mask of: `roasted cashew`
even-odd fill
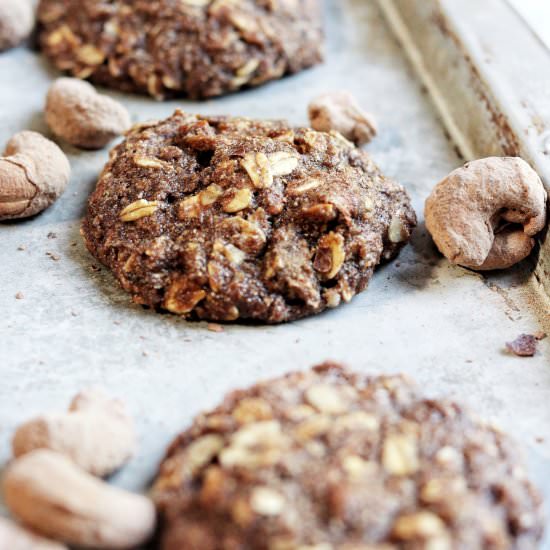
[[[426,225],[441,253],[453,263],[478,270],[505,269],[528,257],[535,244],[533,237],[545,227],[547,194],[538,175],[525,161],[516,157],[491,157],[468,163],[450,174],[437,185],[426,202],[425,213]]]
[[[0,220],[29,217],[40,212],[51,205],[65,191],[70,175],[70,167],[68,159],[58,146],[38,133],[30,131],[24,131],[17,134],[8,142],[3,157],[0,157]]]

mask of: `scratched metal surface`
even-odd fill
[[[285,117],[295,124],[306,124],[306,106],[311,97],[330,88],[349,88],[380,121],[381,133],[368,148],[386,173],[408,186],[421,221],[412,242],[397,261],[379,270],[369,289],[350,304],[328,313],[284,326],[228,326],[223,333],[210,333],[204,324],[187,323],[175,317],[147,311],[133,305],[105,268],[97,271],[78,234],[86,201],[108,152],[81,152],[66,146],[75,174],[66,193],[51,209],[31,220],[0,225],[0,464],[8,461],[10,435],[21,421],[42,411],[64,408],[74,393],[87,385],[101,385],[126,401],[137,421],[141,440],[140,453],[113,481],[134,490],[145,490],[169,441],[200,411],[216,404],[228,390],[294,369],[303,369],[328,358],[340,360],[358,370],[374,373],[406,372],[416,378],[430,396],[452,395],[515,436],[528,455],[533,478],[550,499],[550,408],[547,397],[550,386],[550,345],[546,339],[533,359],[519,359],[504,353],[504,343],[523,333],[542,329],[527,266],[503,275],[484,277],[450,265],[438,255],[422,227],[422,204],[434,184],[461,162],[446,138],[427,97],[422,92],[373,3],[362,0],[332,0],[327,3],[328,53],[325,65],[259,89],[205,103],[178,102],[158,103],[145,98],[112,94],[127,105],[135,121],[168,116],[177,105],[195,112],[239,114],[256,117]],[[0,143],[24,127],[47,133],[41,112],[46,90],[56,74],[40,56],[25,47],[0,55]],[[61,256],[53,261],[47,251]],[[20,291],[25,299],[14,299]]]

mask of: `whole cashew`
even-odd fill
[[[425,210],[426,225],[441,253],[453,263],[479,270],[505,269],[526,258],[534,247],[535,241],[532,237],[545,227],[547,194],[539,177],[525,161],[516,157],[491,157],[468,163],[463,167],[454,171],[436,186],[427,200]]]
[[[0,157],[0,220],[29,217],[40,212],[50,206],[64,191],[68,183],[70,175],[70,166],[67,158],[57,145],[36,132],[24,131],[17,134],[8,142],[3,157]]]
[[[125,132],[131,126],[131,119],[125,107],[116,101],[105,95],[99,94],[90,83],[74,78],[60,78],[53,83],[48,93],[46,102],[45,113],[46,121],[54,133],[75,146],[87,149],[100,149],[117,136]]]
[[[68,550],[65,545],[40,537],[34,534],[15,523],[0,516],[0,548],[4,550]]]
[[[125,549],[135,547],[147,541],[153,533],[155,524],[155,509],[151,500],[144,496],[127,492],[111,486],[83,471],[64,455],[45,449],[40,449],[23,456],[12,463],[4,474],[3,485],[5,502],[12,515],[37,532],[72,545],[104,549]]]
[[[129,460],[135,449],[136,443],[132,419],[126,414],[123,403],[109,398],[99,390],[88,390],[77,395],[73,400],[68,413],[60,414],[48,414],[33,419],[19,427],[14,436],[12,443],[14,456],[18,457],[40,448],[46,448],[65,454],[86,471],[102,477],[110,474]]]
[[[17,45],[29,36],[34,26],[35,20],[33,3],[29,0],[2,0],[0,3],[0,51],[8,49]]]
[[[336,91],[322,94],[311,101],[308,107],[308,112],[310,123],[313,129],[324,132],[337,131],[349,140],[360,146],[370,142],[377,135],[377,125],[373,116],[363,111],[352,94],[346,91]]]

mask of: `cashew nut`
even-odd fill
[[[29,36],[34,26],[34,10],[31,0],[2,0],[0,3],[0,51],[8,49],[17,45]]]
[[[40,537],[34,534],[15,523],[4,518],[0,517],[0,548],[4,550],[68,550],[65,545]]]
[[[99,94],[90,83],[74,78],[60,78],[55,81],[50,88],[47,97],[45,111],[46,121],[55,134],[75,146],[87,149],[99,149],[103,147],[113,139],[126,131],[131,125],[130,117],[125,107],[108,96]]]
[[[36,132],[24,131],[15,135],[8,143],[4,153],[4,157],[0,157],[0,220],[29,217],[42,211],[51,205],[64,191],[68,183],[70,175],[70,166],[67,158],[57,145]]]
[[[546,220],[546,206],[547,194],[539,177],[525,161],[516,157],[492,157],[468,163],[463,167],[454,171],[437,185],[426,202],[425,213],[426,225],[441,253],[453,263],[479,270],[505,269],[528,257],[535,243],[533,237],[544,228]]]
[[[73,400],[68,413],[43,415],[24,424],[16,431],[12,443],[14,457],[18,457],[40,448],[45,448],[65,454],[83,469],[95,475],[103,477],[110,474],[129,460],[135,449],[135,434],[132,420],[126,413],[123,405],[120,401],[111,399],[98,390],[88,390],[77,395]]]
[[[40,449],[23,456],[12,463],[4,474],[3,485],[5,502],[13,516],[37,532],[72,545],[105,549],[124,549],[138,546],[149,539],[154,530],[155,522],[155,509],[151,500],[144,496],[127,492],[111,486],[83,471],[64,455],[45,449]]]
[[[347,139],[359,146],[370,142],[375,136],[377,132],[377,126],[373,117],[362,110],[353,96],[349,92],[341,91],[322,94],[311,102],[308,109],[310,123],[313,129],[324,132],[337,131]]]

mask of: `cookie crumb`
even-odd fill
[[[506,349],[517,356],[524,357],[531,357],[535,355],[537,350],[537,344],[538,340],[535,335],[527,334],[522,334],[513,341],[506,343]]]
[[[24,299],[24,294],[20,291],[15,294],[15,298],[18,300],[20,300]]]
[[[47,238],[50,239],[55,239],[57,238],[57,234],[54,232],[50,232],[47,234]]]
[[[18,251],[22,251],[26,250],[26,246],[24,245],[19,245],[17,249]]]
[[[209,331],[217,333],[221,333],[225,331],[224,330],[223,326],[217,323],[208,323],[207,328]]]
[[[548,335],[544,332],[542,331],[538,331],[533,334],[536,340],[540,341],[545,339],[547,336]]]
[[[46,255],[52,259],[54,261],[58,261],[60,260],[60,256],[54,253],[50,252],[46,252]]]

